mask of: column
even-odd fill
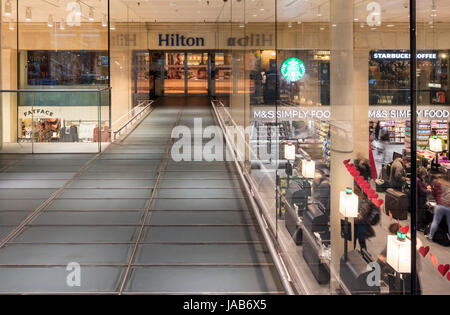
[[[365,51],[355,51],[354,46],[353,14],[354,10],[352,1],[344,0],[330,0],[331,45],[331,107],[332,117],[330,126],[331,130],[331,239],[332,248],[331,267],[332,274],[330,286],[333,294],[339,286],[335,276],[339,276],[340,266],[340,260],[344,253],[344,240],[341,236],[341,220],[345,218],[339,213],[340,192],[348,187],[353,188],[353,179],[344,166],[343,161],[349,159],[353,160],[359,151],[368,158],[369,135],[368,130],[368,56]],[[354,234],[348,245],[350,251],[353,247]],[[353,235],[353,219],[349,219],[352,225],[352,233]]]
[[[4,89],[3,88],[2,80],[3,72],[2,49],[3,51],[2,33],[3,25],[3,21],[2,17],[3,17],[2,11],[3,7],[3,1],[0,1],[0,90]],[[2,149],[3,145],[3,95],[0,95],[0,150]]]

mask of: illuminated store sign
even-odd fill
[[[272,47],[273,44],[272,39],[273,38],[271,34],[270,35],[262,34],[250,34],[250,35],[243,37],[239,38],[233,37],[229,37],[227,40],[227,46],[233,47],[234,46],[244,46],[242,47],[249,46],[268,46]]]
[[[411,59],[411,54],[407,52],[397,51],[375,51],[377,52],[372,52],[372,59],[391,60],[406,60]],[[437,53],[435,52],[421,52],[417,53],[417,59],[420,60],[430,60],[437,59]]]
[[[160,48],[161,46],[170,47],[178,46],[191,47],[204,47],[205,45],[205,39],[202,37],[188,37],[183,35],[177,34],[159,34],[159,41],[158,41]]]
[[[136,47],[137,45],[137,35],[135,34],[116,34],[118,35],[111,36],[111,46],[116,47]]]
[[[292,82],[296,82],[302,79],[306,72],[306,69],[304,64],[300,59],[296,58],[290,58],[286,60],[282,63],[281,69],[281,73],[282,75],[287,81]]]
[[[331,120],[331,109],[322,107],[287,107],[276,110],[272,107],[266,107],[256,106],[252,108],[252,119],[258,121],[272,121],[276,119],[280,119],[288,121],[317,119],[320,120]],[[411,116],[411,112],[408,106],[394,106],[386,107],[374,106],[369,108],[368,116],[369,120],[408,120]],[[450,114],[449,110],[434,106],[426,107],[427,106],[422,107],[417,110],[417,118],[423,120],[449,120]]]

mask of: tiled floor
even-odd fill
[[[72,154],[64,155],[0,155],[0,224],[0,243],[13,231],[13,235],[0,250],[0,293],[23,293],[52,292],[75,293],[195,293],[210,292],[233,293],[284,293],[280,281],[248,207],[232,164],[228,162],[174,162],[166,152],[170,144],[172,128],[177,124],[193,128],[193,118],[202,117],[204,126],[215,124],[209,108],[207,98],[173,98],[162,100],[159,105],[123,142],[112,144],[101,156]],[[71,261],[81,265],[81,286],[69,286],[67,280],[71,272],[65,268]],[[19,224],[49,199],[50,201],[33,218],[18,228]]]

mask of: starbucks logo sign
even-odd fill
[[[283,77],[284,78],[289,82],[296,82],[302,79],[306,72],[306,69],[304,64],[300,59],[296,58],[289,58],[282,63],[281,69],[281,73]]]

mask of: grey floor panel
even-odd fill
[[[244,293],[277,292],[282,291],[282,287],[272,268],[268,267],[138,267],[133,269],[127,289],[130,292],[179,293],[192,293],[211,292],[234,293]]]
[[[165,152],[165,148],[164,150],[158,149],[141,148],[139,149],[130,149],[118,148],[120,149],[114,148],[112,148],[108,150],[109,153],[118,154],[118,153],[125,154],[135,154],[133,153],[142,154],[164,154]]]
[[[128,242],[134,240],[136,228],[134,227],[71,227],[69,226],[59,227],[37,226],[35,227],[26,227],[22,233],[13,240],[16,242],[28,242],[32,243],[47,242]]]
[[[80,199],[87,198],[146,198],[146,197],[150,198],[151,193],[151,189],[65,189],[63,193],[60,196],[60,198],[82,198]]]
[[[11,244],[0,250],[0,265],[66,265],[71,262],[76,262],[80,264],[126,264],[131,253],[132,245],[128,244],[93,244],[71,245],[41,244],[43,245],[33,244]]]
[[[149,159],[156,160],[161,159],[165,156],[164,155],[163,153],[157,153],[151,154],[153,153],[143,154],[130,154],[110,153],[105,153],[99,158],[103,160],[108,159],[123,159],[127,160],[134,159]]]
[[[223,172],[233,171],[228,166],[224,165],[212,165],[207,162],[205,162],[200,164],[194,165],[188,165],[184,163],[174,163],[168,166],[169,171],[225,171]]]
[[[62,160],[60,159],[86,160],[86,161],[93,157],[96,154],[88,154],[84,153],[78,154],[74,153],[66,154],[61,154],[53,153],[51,154],[2,154],[0,155],[0,159],[29,160],[52,160],[57,159]]]
[[[57,199],[52,202],[45,210],[133,210],[144,209],[149,199],[96,199],[92,200],[86,199]]]
[[[190,245],[167,244],[162,245],[158,244],[145,244],[139,246],[137,254],[136,264],[226,264],[255,264],[268,263],[270,259],[266,250],[261,244],[233,244],[227,245],[223,244],[205,245]],[[0,264],[2,257],[0,254]]]
[[[46,199],[57,190],[55,189],[0,189],[0,199],[19,199],[17,200],[26,199]]]
[[[28,159],[21,160],[15,165],[17,166],[30,167],[41,168],[39,167],[58,166],[76,166],[80,167],[86,163],[90,159],[74,159],[66,157],[67,158],[59,159],[56,158],[52,159],[28,160]]]
[[[149,224],[210,224],[214,225],[221,224],[240,224],[255,223],[247,211],[189,211],[185,210],[183,211],[169,211],[152,211],[149,221]]]
[[[35,188],[52,188],[56,189],[60,187],[65,184],[67,180],[44,179],[34,180],[14,180],[8,179],[10,180],[0,180],[0,189],[7,188],[18,188],[22,189]]]
[[[195,172],[183,171],[179,172],[168,169],[168,171],[164,172],[163,177],[163,178],[168,179],[181,179],[179,180],[186,179],[234,179],[238,178],[238,175],[227,172],[219,172],[211,171],[203,172],[199,171]]]
[[[126,167],[126,168],[131,167],[138,166],[136,167],[143,166],[151,166],[155,167],[160,165],[161,164],[161,160],[139,160],[135,159],[137,160],[98,160],[91,165],[94,166],[101,166],[99,165],[105,166]]]
[[[151,209],[156,210],[246,210],[247,208],[246,199],[214,199],[212,203],[211,200],[207,199],[155,199]]]
[[[145,165],[131,165],[125,166],[104,165],[93,165],[87,170],[92,171],[100,171],[104,172],[115,171],[118,169],[126,170],[130,172],[134,172],[147,171],[156,172],[159,168],[160,164],[155,165],[151,164]]]
[[[0,169],[5,170],[7,170],[12,167],[12,166],[17,164],[17,162],[12,160],[0,160]]]
[[[123,171],[125,172],[119,172],[85,172],[81,174],[76,178],[83,179],[152,179],[156,177],[156,173],[152,172],[140,172],[134,173]]]
[[[44,179],[65,180],[70,179],[76,173],[72,172],[68,173],[69,172],[40,172],[37,171],[33,172],[6,172],[0,173],[0,179],[3,180],[39,180]]]
[[[12,212],[7,211],[9,212],[0,212],[0,225],[12,225],[16,226],[20,224],[32,211],[26,212],[21,212],[23,211],[17,212],[18,211]]]
[[[0,268],[0,291],[5,293],[22,292],[38,293],[53,292],[108,292],[117,291],[124,268],[116,267],[81,267],[81,286],[68,286],[67,282],[67,278],[71,271],[67,271],[66,267],[14,268]]]
[[[133,212],[109,212],[105,211],[97,212],[46,212],[41,213],[30,225],[91,225],[95,224],[102,225],[136,225],[140,223],[143,214],[143,210],[139,211]]]
[[[8,227],[4,227],[0,226],[0,240],[4,240],[2,239],[8,235],[8,233],[10,233],[13,229],[14,227],[12,226]],[[0,282],[1,284],[1,280]]]
[[[149,146],[135,145],[130,145],[124,144],[124,145],[116,147],[111,148],[111,152],[114,150],[119,150],[123,149],[128,150],[141,150],[143,149],[148,150],[152,150],[153,152],[151,153],[160,153],[165,152],[167,145],[153,145]]]
[[[240,188],[238,180],[200,180],[196,179],[184,180],[173,180],[165,179],[160,182],[159,187],[162,188],[198,188],[196,189],[205,188]]]
[[[46,199],[37,199],[33,200],[29,199],[20,199],[18,200],[0,200],[0,211],[9,210],[14,210],[19,211],[28,210],[26,211],[34,210],[40,206],[45,200]]]
[[[155,180],[139,180],[135,179],[131,180],[125,180],[119,179],[115,180],[109,179],[103,180],[76,180],[71,183],[68,188],[151,188],[154,186]]]
[[[240,189],[158,189],[155,198],[186,198],[190,199],[194,198],[199,199],[206,198],[204,199],[223,198],[244,198],[244,195]],[[211,200],[210,203],[215,202]]]
[[[250,226],[217,226],[213,227],[209,226],[196,226],[158,227],[153,226],[146,228],[145,241],[172,242],[227,242],[250,241],[259,241],[261,240],[255,228]]]
[[[82,167],[78,165],[52,165],[40,166],[30,165],[28,166],[12,166],[6,171],[11,172],[37,172],[35,171],[44,172],[76,172]]]

